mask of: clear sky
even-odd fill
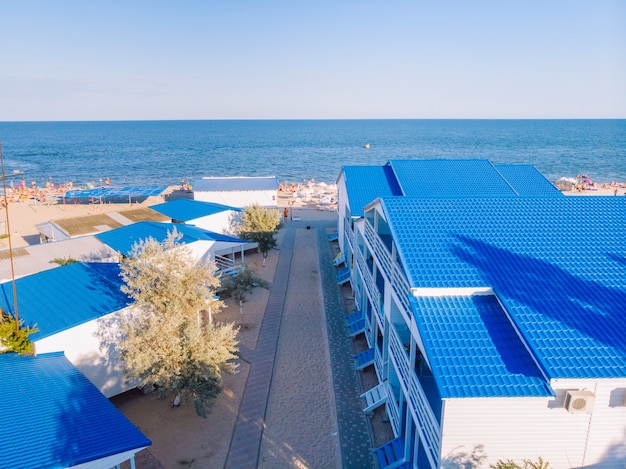
[[[0,121],[67,120],[209,119],[432,118],[626,118],[626,0],[389,0],[185,0],[0,0]]]

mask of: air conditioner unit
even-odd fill
[[[564,407],[571,413],[590,413],[592,412],[595,399],[595,395],[590,391],[585,390],[581,391],[577,390],[571,390],[566,392]]]

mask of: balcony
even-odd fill
[[[376,235],[372,226],[369,222],[365,222],[365,237],[372,250],[375,254],[376,259],[380,265],[383,272],[390,284],[398,299],[401,303],[406,312],[410,311],[410,307],[408,297],[410,293],[410,288],[403,271],[399,264],[392,260],[390,249],[390,242],[385,243],[380,237]],[[389,238],[386,234],[384,238]]]
[[[378,318],[379,324],[383,325],[383,311],[379,297],[381,296],[379,291],[375,284],[370,271],[367,267],[363,254],[358,250],[354,252],[354,257],[362,278],[365,285],[365,289]]]
[[[409,358],[399,337],[394,327],[391,327],[389,337],[390,360],[396,369],[403,390],[406,394],[406,399],[412,411],[417,418],[417,427],[425,448],[431,461],[438,461],[440,434],[440,427],[431,407],[414,371],[410,366]]]

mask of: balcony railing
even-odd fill
[[[387,393],[386,408],[394,434],[396,437],[400,436],[400,418],[398,406],[393,393],[393,390],[388,382],[385,382],[387,387]]]
[[[379,382],[382,382],[385,378],[385,371],[382,356],[380,351],[378,347],[374,345],[375,354],[374,359],[375,371],[376,371]]]
[[[391,254],[374,230],[370,223],[366,221],[365,226],[365,237],[375,254],[384,274],[389,281],[394,292],[406,311],[410,311],[410,307],[408,297],[410,293],[410,289],[404,273],[398,263],[392,260]]]
[[[383,311],[379,300],[380,294],[372,277],[371,273],[367,267],[365,260],[361,252],[358,249],[354,254],[355,259],[365,285],[367,294],[370,300],[370,302],[373,306],[380,324],[383,325]]]
[[[438,461],[440,434],[440,428],[424,392],[420,384],[414,371],[411,369],[408,357],[394,327],[390,327],[389,342],[391,360],[395,366],[399,376],[402,388],[407,395],[407,400],[417,418],[417,424],[419,432],[432,463]]]

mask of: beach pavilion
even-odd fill
[[[366,347],[354,356],[356,369],[373,371],[379,382],[362,395],[364,413],[384,408],[395,438],[373,451],[381,467],[439,468],[470,459],[486,465],[502,460],[544,459],[553,467],[622,468],[626,459],[626,326],[624,315],[626,291],[626,205],[616,197],[565,197],[531,166],[495,165],[486,160],[393,160],[382,166],[345,166],[338,178],[339,196],[338,240],[357,309],[346,317],[348,335],[364,335]]]

